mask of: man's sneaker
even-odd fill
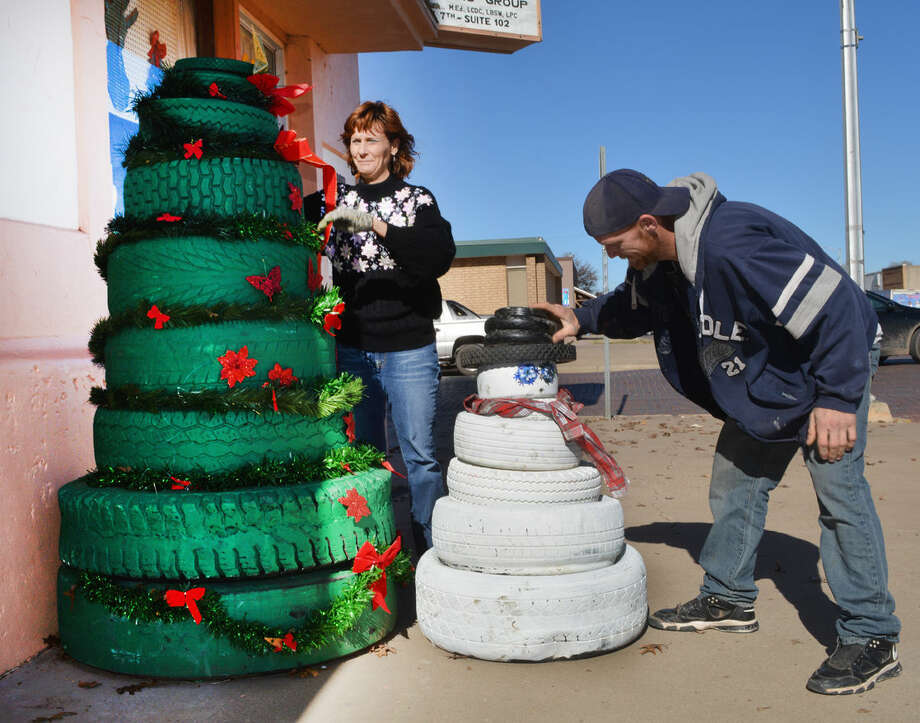
[[[867,642],[847,645],[842,645],[838,638],[836,649],[812,675],[805,686],[809,690],[821,694],[832,695],[862,693],[874,687],[877,682],[900,675],[902,668],[898,656],[896,643],[882,639],[872,639]]]
[[[759,626],[752,606],[740,606],[712,595],[708,595],[695,598],[674,608],[662,609],[649,616],[648,623],[651,627],[663,630],[684,631],[700,631],[712,629],[726,632],[749,633],[757,631]]]

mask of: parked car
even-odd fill
[[[868,290],[866,293],[878,316],[882,327],[883,337],[881,343],[881,361],[890,356],[909,354],[915,362],[920,362],[920,309],[902,305]]]
[[[488,316],[479,315],[456,301],[442,299],[442,313],[434,322],[439,363],[444,367],[455,367],[459,370],[469,369],[473,367],[465,361],[464,356],[470,351],[483,345],[485,336],[484,324]]]

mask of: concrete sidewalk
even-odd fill
[[[867,471],[886,534],[892,589],[904,627],[901,652],[905,673],[863,695],[829,698],[807,693],[803,684],[833,642],[835,608],[818,561],[818,510],[805,466],[796,458],[772,500],[758,566],[760,632],[752,635],[669,633],[649,629],[635,644],[602,656],[537,664],[488,662],[454,656],[430,645],[414,623],[411,588],[402,590],[398,631],[383,647],[305,671],[209,682],[153,681],[109,674],[77,664],[52,647],[0,680],[0,721],[317,721],[585,721],[602,720],[663,721],[712,720],[815,721],[917,720],[920,707],[920,642],[917,635],[920,570],[915,561],[920,532],[916,510],[920,509],[920,424],[870,424]],[[710,521],[707,492],[713,450],[720,423],[705,415],[641,415],[586,419],[631,478],[632,488],[623,502],[629,542],[642,554],[648,570],[649,606],[658,608],[684,601],[695,594],[702,576],[696,561]],[[408,518],[406,488],[393,491],[401,524]],[[443,409],[439,426],[446,431],[455,409]],[[447,460],[452,452],[442,430],[440,454]]]

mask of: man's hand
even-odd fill
[[[825,408],[816,407],[812,411],[809,418],[809,424],[806,441],[807,447],[816,443],[819,456],[826,461],[833,462],[839,461],[843,456],[845,452],[852,450],[857,439],[856,422],[856,415]]]
[[[544,302],[534,304],[533,308],[541,309],[546,311],[557,317],[563,327],[553,335],[552,342],[556,343],[564,341],[566,337],[572,336],[576,336],[580,328],[580,325],[572,309],[558,304],[551,304]]]
[[[322,232],[331,222],[339,231],[354,232],[372,231],[375,218],[369,213],[364,212],[357,209],[346,207],[338,207],[326,214],[317,225],[317,230]]]

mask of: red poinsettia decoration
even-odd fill
[[[285,645],[293,651],[297,651],[297,644],[291,632],[288,632],[283,638],[271,637],[264,637],[264,640],[272,646],[275,652],[280,652]]]
[[[201,624],[202,616],[197,606],[196,601],[200,600],[205,594],[205,587],[197,587],[186,591],[181,591],[173,589],[167,590],[164,595],[165,602],[171,607],[188,607],[190,613],[196,624]]]
[[[156,67],[160,67],[162,61],[165,57],[167,53],[167,49],[165,43],[159,43],[159,32],[155,30],[150,33],[149,39],[150,41],[150,49],[147,54],[149,62]]]
[[[321,264],[321,254],[317,254],[315,261],[316,270],[314,272],[314,260],[312,259],[308,260],[308,288],[312,291],[316,291],[322,285]]]
[[[293,234],[290,230],[287,223],[282,223],[281,225],[283,228],[283,234],[287,239],[291,239],[293,238]]]
[[[332,307],[330,312],[325,315],[323,326],[324,330],[332,336],[336,336],[332,329],[340,329],[342,324],[339,316],[345,307],[345,303],[341,302]]]
[[[182,143],[185,151],[184,158],[189,159],[193,156],[197,159],[201,159],[203,152],[203,139],[199,139],[192,143]]]
[[[261,291],[272,301],[273,295],[281,290],[281,275],[280,266],[275,266],[265,276],[261,275],[251,275],[246,277],[246,281]]]
[[[355,442],[355,421],[352,411],[342,416],[346,426],[345,432],[349,443]]]
[[[170,474],[169,477],[173,482],[171,486],[171,490],[179,490],[188,489],[191,484],[190,480],[183,480],[176,477]]]
[[[223,368],[219,378],[227,380],[228,386],[232,388],[236,383],[241,382],[246,378],[255,375],[253,368],[258,363],[256,359],[252,359],[248,358],[248,346],[245,345],[237,352],[228,349],[223,356],[217,358]]]
[[[385,552],[378,554],[373,544],[368,541],[363,544],[355,557],[352,570],[356,573],[360,573],[376,567],[382,571],[381,577],[375,582],[369,585],[369,589],[373,592],[372,609],[382,607],[386,612],[390,613],[385,601],[386,593],[386,569],[393,561],[401,548],[401,536],[398,536],[394,542]]]
[[[356,524],[363,517],[371,515],[366,499],[357,492],[356,488],[352,488],[347,491],[345,496],[338,498],[339,502],[346,506],[346,515],[354,518]]]
[[[146,314],[148,318],[155,320],[155,324],[154,328],[157,330],[162,329],[165,323],[170,320],[170,316],[160,311],[156,305],[152,305]]]
[[[167,212],[162,214],[156,218],[157,221],[172,222],[176,222],[182,220],[182,216],[174,216]]]
[[[292,112],[296,109],[286,98],[295,98],[312,89],[310,84],[297,84],[280,88],[276,87],[279,81],[279,77],[266,73],[261,73],[250,76],[246,79],[265,94],[271,96],[272,103],[268,110],[273,114],[280,117]]]
[[[268,376],[270,380],[275,381],[282,386],[288,386],[299,379],[293,375],[292,368],[282,368],[280,364],[276,363],[272,370],[269,371]]]
[[[289,192],[288,197],[291,203],[291,210],[300,211],[303,206],[303,197],[300,189],[292,183],[288,182]]]
[[[219,89],[216,82],[212,82],[209,86],[208,91],[209,89],[209,94],[213,97],[217,97],[223,99],[227,98]]]

